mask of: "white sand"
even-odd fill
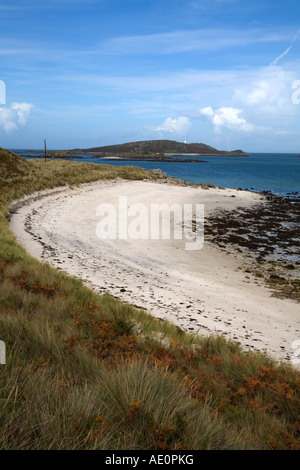
[[[245,191],[214,189],[205,190],[200,188],[175,186],[150,182],[117,180],[113,182],[100,182],[74,189],[63,188],[42,193],[45,197],[35,199],[31,197],[11,218],[11,228],[19,242],[35,257],[78,277],[99,292],[108,292],[119,298],[146,309],[155,316],[169,320],[188,331],[204,334],[217,333],[239,341],[244,348],[264,351],[278,359],[290,360],[293,354],[292,343],[300,337],[299,304],[293,301],[271,297],[271,291],[249,274],[237,269],[243,265],[243,256],[235,253],[227,254],[205,241],[203,249],[196,251],[185,251],[185,240],[100,240],[95,233],[100,217],[95,215],[97,207],[103,203],[118,204],[119,195],[128,197],[128,205],[138,202],[147,206],[151,203],[205,204],[205,215],[217,208],[231,208],[260,202],[260,195]],[[47,246],[42,246],[41,241]]]

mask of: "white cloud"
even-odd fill
[[[285,70],[281,67],[277,66],[272,66],[264,68],[249,76],[248,81],[237,83],[234,92],[234,101],[242,107],[258,117],[263,118],[266,120],[272,119],[276,116],[293,116],[297,111],[291,102],[291,85],[295,79],[299,76],[296,71]]]
[[[180,117],[173,119],[170,117],[166,119],[162,125],[156,128],[157,133],[158,132],[173,133],[182,134],[188,131],[188,130],[191,126],[190,118],[182,116],[178,116]]]
[[[242,110],[237,108],[229,107],[221,107],[215,111],[209,106],[199,110],[200,114],[208,119],[213,125],[215,130],[219,131],[223,128],[225,128],[233,130],[249,132],[253,130],[254,126],[246,121],[243,117],[240,116]]]
[[[9,108],[5,107],[0,109],[0,127],[2,126],[7,133],[17,130],[20,125],[23,126],[26,124],[31,111],[33,108],[33,104],[23,102],[19,103],[16,102],[11,104]]]
[[[33,106],[32,104],[24,102],[20,103],[12,103],[11,108],[17,115],[17,120],[19,124],[24,125],[26,124],[28,118]]]

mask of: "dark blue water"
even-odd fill
[[[295,157],[296,154],[253,153],[248,157],[203,156],[190,158],[199,158],[206,163],[186,162],[182,163],[172,162],[130,162],[105,160],[98,158],[85,157],[84,159],[72,158],[73,161],[83,161],[101,164],[120,165],[129,165],[138,166],[147,169],[154,169],[159,168],[164,172],[171,176],[193,183],[211,183],[217,186],[233,188],[239,188],[257,191],[270,191],[275,194],[282,195],[286,195],[290,193],[300,192],[300,158]],[[25,154],[24,150],[14,150],[16,153]],[[186,155],[181,158],[189,158]]]

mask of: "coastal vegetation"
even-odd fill
[[[155,178],[154,174],[135,167],[100,165],[54,160],[26,160],[0,148],[0,339],[6,343],[6,365],[0,365],[0,449],[53,449],[176,450],[221,449],[300,450],[300,373],[290,365],[277,362],[263,353],[243,351],[238,343],[213,335],[204,337],[188,334],[170,323],[154,318],[142,310],[107,295],[98,295],[79,280],[34,259],[17,242],[9,228],[9,209],[12,201],[29,194],[63,185],[73,186],[98,180],[121,178],[130,180]]]
[[[86,153],[104,152],[109,154],[113,153],[140,154],[147,154],[151,153],[155,154],[175,154],[182,155],[187,154],[210,155],[249,155],[249,154],[241,150],[228,151],[220,150],[203,143],[193,143],[179,142],[172,140],[148,140],[146,141],[130,142],[128,143],[83,149],[75,149],[74,151]]]

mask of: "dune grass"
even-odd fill
[[[15,199],[34,192],[63,185],[76,185],[100,179],[124,178],[129,179],[146,179],[152,177],[144,170],[132,167],[117,167],[58,161],[26,161],[19,172],[14,166],[14,175],[0,174],[0,339],[5,341],[7,353],[6,365],[0,365],[0,449],[115,449],[178,450],[219,449],[268,449],[299,450],[300,374],[290,366],[277,362],[263,354],[243,351],[238,344],[218,336],[201,337],[188,334],[170,323],[159,321],[143,311],[107,295],[98,295],[80,281],[29,256],[13,237],[8,224],[9,204]]]

